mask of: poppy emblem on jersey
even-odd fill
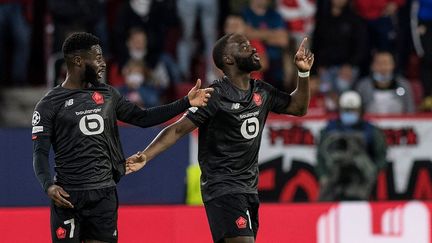
[[[66,235],[66,230],[64,228],[60,227],[56,230],[56,235],[58,239],[65,239]]]
[[[254,93],[253,95],[253,99],[256,105],[259,106],[262,104],[262,98],[260,94],[258,93]]]
[[[239,229],[243,229],[247,227],[247,221],[244,217],[240,216],[236,221],[236,224]]]
[[[104,99],[103,95],[102,95],[98,92],[94,92],[92,96],[92,98],[97,105],[103,104],[104,103]]]

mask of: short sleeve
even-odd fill
[[[271,103],[271,111],[279,114],[282,113],[286,113],[286,110],[291,101],[291,95],[285,92],[280,91],[275,88],[271,86],[270,85]]]
[[[198,127],[202,126],[204,124],[216,114],[220,106],[219,104],[220,102],[220,97],[216,90],[215,91],[212,95],[207,104],[207,106],[203,107],[192,107],[188,109],[186,113],[186,117],[190,120]]]
[[[51,136],[54,122],[53,121],[55,115],[54,108],[51,103],[48,99],[42,99],[36,106],[33,113],[32,118],[32,138],[35,139],[40,136],[47,136],[47,137]]]

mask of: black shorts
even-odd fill
[[[78,243],[82,241],[91,239],[96,240],[115,243],[118,241],[117,222],[118,200],[116,187],[110,187],[101,189],[78,191],[67,191],[71,197],[67,199],[74,205],[73,209],[60,208],[56,206],[52,200],[51,205],[51,233],[53,242],[72,243]]]
[[[208,220],[212,234],[213,242],[223,242],[224,238],[228,238],[240,236],[253,236],[255,239],[259,228],[258,217],[259,199],[257,194],[226,194],[204,203]]]

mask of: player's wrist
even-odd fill
[[[188,107],[191,107],[192,106],[190,102],[189,95],[187,95],[183,98],[182,102]]]
[[[49,188],[53,186],[55,184],[53,182],[49,181],[50,182],[45,182],[43,186],[44,191],[47,193],[48,193]]]
[[[298,70],[298,77],[302,78],[306,78],[310,76],[310,72],[309,70],[305,71],[301,70]]]
[[[141,162],[142,162],[146,163],[147,161],[147,157],[144,153],[143,151],[139,151],[141,152],[137,152],[139,153],[137,154]]]

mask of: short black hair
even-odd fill
[[[228,42],[228,39],[234,34],[227,34],[222,37],[215,43],[212,54],[214,63],[215,63],[216,67],[222,70],[224,66],[223,57],[225,53],[225,48]]]
[[[77,32],[73,33],[67,37],[63,44],[62,50],[64,55],[72,54],[74,52],[82,50],[90,50],[92,46],[96,45],[100,45],[100,41],[99,38],[94,35],[90,33],[84,32]]]

